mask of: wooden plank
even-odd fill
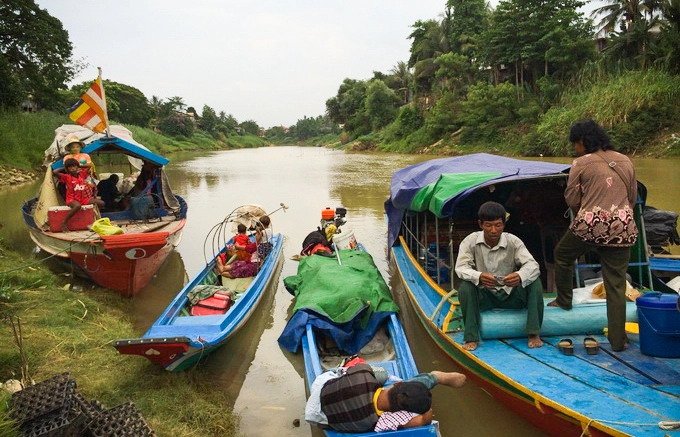
[[[547,346],[537,349],[529,349],[525,339],[506,340],[507,344],[500,341],[489,341],[479,348],[477,355],[490,365],[502,372],[511,379],[536,392],[584,415],[601,420],[625,422],[650,423],[662,420],[676,420],[680,406],[680,399],[646,386],[638,384],[623,377],[593,365],[577,356],[565,356],[553,347]]]

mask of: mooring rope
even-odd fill
[[[661,429],[666,430],[676,430],[680,429],[680,421],[661,421],[657,423],[645,423],[633,422],[617,421],[598,419],[590,419],[584,428],[582,433],[580,437],[583,437],[587,435],[588,428],[590,427],[591,423],[595,421],[603,423],[621,425],[644,427],[657,426]]]
[[[74,244],[85,242],[90,240],[95,234],[98,238],[98,234],[92,232],[92,234],[80,240],[72,240],[68,247],[53,254],[49,255],[49,256],[37,261],[19,266],[6,271],[0,272],[0,275],[4,275],[16,271],[28,268],[33,266],[38,265],[56,256],[61,253],[66,252],[71,250]]]

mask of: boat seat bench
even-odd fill
[[[208,325],[214,321],[215,325],[219,327],[220,323],[224,320],[224,315],[220,314],[216,315],[190,316],[184,316],[176,317],[173,322],[172,326],[177,326]]]

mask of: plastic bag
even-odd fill
[[[106,235],[104,236],[121,234],[124,232],[123,229],[111,223],[109,217],[106,217],[95,220],[91,226],[91,230],[95,232],[100,235]]]

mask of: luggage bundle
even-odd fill
[[[213,315],[220,314],[225,314],[232,302],[231,295],[228,291],[218,291],[212,296],[202,300],[200,300],[194,305],[192,307],[190,312],[191,316]]]

